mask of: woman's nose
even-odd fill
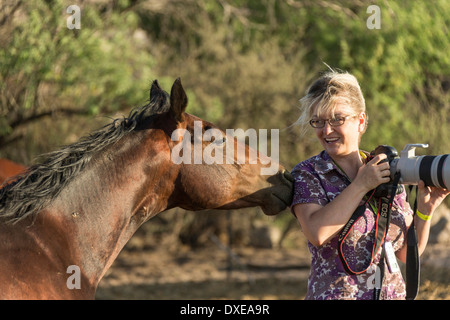
[[[329,121],[326,121],[324,127],[323,126],[323,131],[325,134],[329,134],[330,133],[334,130],[332,126],[327,122]]]

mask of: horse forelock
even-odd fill
[[[59,195],[62,190],[86,167],[93,157],[97,155],[107,147],[116,143],[143,123],[148,123],[154,115],[168,111],[169,107],[167,93],[162,92],[156,97],[151,97],[150,102],[143,106],[132,110],[127,118],[116,119],[107,125],[72,144],[42,156],[44,160],[40,163],[30,167],[27,172],[18,179],[6,185],[0,189],[0,219],[6,223],[15,223],[25,218],[36,214],[44,208]]]

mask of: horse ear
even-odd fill
[[[180,122],[184,121],[184,114],[188,101],[187,96],[182,86],[180,78],[177,78],[174,83],[171,90],[170,99],[170,112],[176,121]]]
[[[154,80],[151,87],[150,92],[150,104],[153,108],[148,108],[148,111],[149,115],[150,115],[167,111],[169,98],[167,93],[162,89],[158,81],[159,80]]]
[[[150,92],[150,101],[151,101],[161,94],[162,90],[163,91],[158,81],[159,80],[154,80],[151,87]]]

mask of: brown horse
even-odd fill
[[[90,299],[95,297],[97,285],[120,251],[138,228],[148,219],[170,208],[179,207],[191,210],[215,208],[227,209],[260,206],[267,215],[276,214],[290,204],[292,193],[292,179],[280,165],[277,174],[269,176],[261,175],[260,170],[269,158],[258,153],[258,160],[254,164],[237,162],[221,164],[217,163],[175,164],[171,157],[172,150],[180,143],[194,144],[195,138],[190,141],[172,138],[178,128],[192,133],[195,125],[201,122],[203,131],[213,128],[218,130],[214,125],[185,112],[187,97],[179,79],[174,82],[170,96],[154,81],[150,94],[150,102],[145,106],[132,111],[129,117],[115,121],[78,142],[48,154],[41,164],[32,166],[19,180],[8,184],[0,190],[0,299]],[[216,148],[226,144],[239,145],[238,141],[225,135],[222,141],[201,141],[203,150],[214,143]],[[246,145],[246,157],[252,152]]]
[[[7,159],[1,159],[0,157],[0,186],[5,180],[9,178],[25,172],[26,171],[26,167],[20,164],[19,164]]]

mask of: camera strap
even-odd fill
[[[418,250],[418,243],[416,230],[413,219],[412,223],[408,230],[407,235],[407,245],[406,268],[406,300],[414,300],[418,293],[420,277],[420,260]],[[417,211],[417,185],[416,190],[413,212],[415,214]]]
[[[359,218],[364,215],[367,203],[369,205],[373,194],[375,193],[375,189],[371,194],[369,198],[365,201],[365,203],[357,208],[340,233],[338,239],[338,253],[341,261],[346,272],[352,275],[358,275],[364,273],[372,264],[375,257],[381,248],[381,256],[379,265],[381,273],[381,283],[380,288],[374,288],[374,299],[379,299],[384,273],[384,256],[383,243],[388,231],[389,227],[391,210],[394,198],[396,194],[398,183],[401,175],[397,173],[394,178],[393,184],[390,189],[390,193],[386,196],[378,198],[378,209],[376,213],[376,222],[375,237],[370,259],[369,264],[359,270],[352,269],[346,259],[343,252],[343,245],[346,238],[349,234],[354,225]]]

